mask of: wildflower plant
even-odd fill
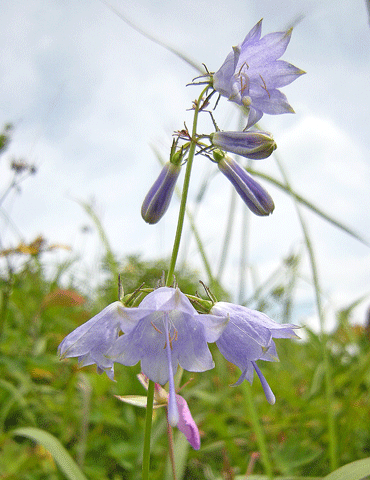
[[[278,89],[297,79],[303,71],[280,59],[290,42],[291,31],[274,33],[261,37],[261,20],[249,33],[241,44],[234,48],[216,73],[207,72],[193,81],[193,85],[203,86],[201,92],[193,104],[193,124],[190,132],[186,126],[175,133],[168,160],[143,202],[141,213],[144,220],[151,225],[159,222],[167,210],[182,167],[185,172],[177,225],[171,257],[166,277],[158,289],[140,287],[132,294],[127,294],[68,335],[59,346],[60,358],[77,357],[80,366],[96,364],[98,373],[105,373],[113,380],[115,363],[131,366],[141,363],[141,380],[148,392],[145,401],[138,397],[118,397],[123,401],[146,407],[146,423],[143,459],[143,480],[149,479],[150,437],[153,407],[167,406],[169,428],[176,426],[183,432],[195,450],[200,448],[199,433],[185,400],[176,393],[174,375],[181,370],[200,373],[212,369],[214,363],[208,344],[215,342],[223,357],[241,369],[241,375],[234,385],[238,386],[245,380],[252,382],[254,370],[259,378],[269,403],[275,403],[275,397],[256,361],[278,361],[274,338],[294,338],[297,325],[279,324],[262,313],[242,306],[216,300],[209,291],[208,301],[180,291],[174,282],[174,273],[183,230],[188,193],[194,159],[213,162],[234,187],[248,208],[257,216],[267,216],[274,211],[274,203],[267,191],[249,175],[241,164],[227,153],[233,153],[249,159],[260,160],[268,158],[277,147],[271,133],[250,129],[265,114],[280,114],[294,112],[284,94]],[[243,131],[221,131],[214,119],[218,100],[212,103],[218,94],[238,105],[246,116],[246,125]],[[201,113],[212,114],[213,132],[198,133],[198,118]],[[168,392],[162,388],[168,383]]]

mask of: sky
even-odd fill
[[[191,124],[191,103],[200,92],[199,87],[186,86],[197,73],[192,67],[169,51],[142,36],[99,0],[5,0],[0,5],[0,125],[10,122],[14,125],[11,145],[0,159],[0,192],[6,188],[10,179],[9,162],[14,158],[23,158],[37,167],[37,174],[22,183],[20,192],[9,195],[1,205],[0,227],[2,248],[16,247],[20,240],[31,242],[40,233],[50,242],[72,246],[72,254],[80,257],[74,274],[82,278],[99,277],[98,259],[104,250],[95,231],[85,232],[92,222],[78,201],[93,202],[113,249],[120,256],[138,253],[146,260],[170,255],[175,231],[179,202],[174,198],[165,217],[155,226],[145,224],[140,215],[141,203],[160,170],[153,146],[167,160],[174,131]],[[111,5],[142,29],[214,71],[219,68],[233,45],[240,43],[251,28],[263,17],[262,34],[294,28],[292,39],[283,58],[308,73],[282,89],[295,111],[295,115],[264,116],[259,126],[273,134],[278,146],[277,152],[296,191],[330,215],[369,240],[370,144],[369,124],[370,32],[368,13],[365,0],[278,0],[231,0],[217,3],[210,0],[136,1],[112,0]],[[329,324],[334,311],[370,293],[370,248],[303,208],[315,253]],[[263,282],[291,252],[304,252],[302,231],[294,205],[287,195],[267,182],[261,181],[275,200],[276,209],[268,218],[248,217],[248,260],[259,282]],[[213,268],[217,272],[231,189],[227,181],[207,159],[197,156],[188,205],[197,211],[197,222]],[[240,250],[240,235],[246,208],[238,201],[230,253],[223,279],[226,287],[237,299]],[[315,322],[309,263],[304,256],[298,299],[303,307],[297,322]],[[221,129],[237,128],[237,111],[223,98],[215,113]],[[186,234],[184,240],[188,261],[206,278],[195,244]],[[255,167],[281,180],[275,160],[271,157]],[[196,204],[196,195],[204,179],[211,179],[201,205]],[[363,322],[370,297],[355,310],[354,321]],[[51,264],[63,258],[64,252],[53,252],[47,257]],[[209,118],[201,120],[207,134],[213,130]],[[253,293],[250,281],[245,295]]]

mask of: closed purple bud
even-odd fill
[[[218,162],[218,166],[220,170],[231,182],[240,196],[252,212],[260,216],[266,216],[273,212],[274,208],[274,203],[272,199],[265,189],[260,185],[234,160],[227,156],[223,156]]]
[[[175,186],[178,177],[181,169],[181,165],[176,165],[168,161],[164,166],[159,176],[146,196],[143,203],[141,211],[142,218],[149,224],[155,224],[163,217],[169,206]]]
[[[229,132],[224,132],[220,131],[214,133],[210,136],[212,144],[216,147],[228,152],[231,152],[244,157],[255,160],[262,159],[269,157],[276,148],[276,144],[272,136],[268,132],[247,131],[235,132],[237,131]]]

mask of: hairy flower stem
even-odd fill
[[[154,381],[149,380],[147,396],[146,418],[145,423],[144,443],[143,454],[142,477],[143,480],[149,480],[150,460],[150,442],[152,422],[153,409],[154,391]]]
[[[187,162],[180,206],[177,227],[169,268],[166,281],[166,286],[171,286],[173,282],[173,278],[181,239],[186,208],[187,197],[189,188],[191,171],[196,147],[196,133],[199,110],[201,106],[203,97],[210,86],[208,84],[201,93],[196,104],[194,114],[192,130],[192,136],[189,151]]]

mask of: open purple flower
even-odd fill
[[[275,345],[273,338],[293,338],[298,336],[293,332],[298,326],[290,324],[280,324],[274,321],[263,313],[245,307],[224,302],[217,302],[209,312],[213,314],[229,318],[229,322],[216,343],[221,353],[227,360],[236,365],[242,370],[242,374],[234,385],[239,385],[246,379],[252,384],[254,370],[255,370],[261,382],[264,392],[269,403],[275,404],[275,397],[262,373],[255,362],[260,359],[267,361],[278,361],[278,358]]]
[[[225,151],[234,153],[243,157],[256,160],[268,158],[276,148],[276,144],[273,138],[269,133],[260,131],[219,131],[210,135],[210,138],[213,145]]]
[[[274,209],[274,203],[271,197],[265,189],[248,174],[246,170],[230,157],[223,155],[219,155],[219,152],[214,151],[213,155],[221,172],[229,179],[242,199],[253,213],[259,216],[266,216],[272,213]]]
[[[279,32],[268,34],[261,38],[262,19],[252,29],[241,44],[236,47],[229,54],[221,67],[213,76],[213,88],[231,101],[248,108],[249,112],[247,128],[253,125],[260,120],[264,113],[271,114],[294,113],[285,96],[278,88],[288,85],[305,72],[289,63],[279,59],[284,53],[290,41],[292,29],[285,32]]]
[[[113,380],[114,374],[113,361],[106,357],[107,352],[119,335],[121,321],[125,310],[121,302],[118,301],[111,304],[94,317],[77,328],[66,337],[61,343],[58,348],[58,352],[62,359],[70,357],[78,357],[79,367],[96,364],[98,373],[106,372],[109,378]]]
[[[217,340],[228,320],[215,315],[198,314],[186,296],[177,288],[161,287],[146,296],[137,308],[124,308],[124,317],[120,323],[124,335],[117,338],[107,353],[109,359],[127,366],[131,366],[141,361],[141,370],[151,380],[162,385],[169,381],[168,417],[172,426],[176,426],[179,420],[179,416],[175,393],[174,381],[173,377],[177,370],[178,364],[186,370],[194,372],[207,371],[215,366],[207,344]]]

